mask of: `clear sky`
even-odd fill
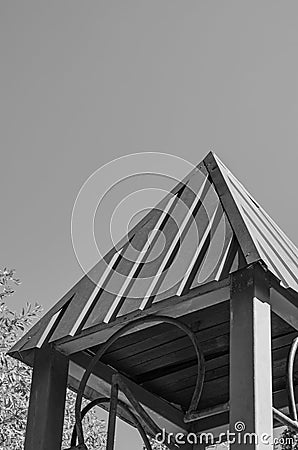
[[[294,0],[216,0],[138,0],[80,1],[76,0],[28,1],[3,0],[0,5],[0,50],[1,60],[0,83],[1,195],[1,242],[0,265],[16,268],[22,284],[11,301],[15,308],[27,301],[38,301],[47,309],[83,275],[72,248],[70,226],[72,208],[80,187],[95,170],[115,158],[135,152],[153,151],[174,154],[197,164],[212,148],[284,230],[293,241],[298,244],[297,182],[298,116],[298,2]]]

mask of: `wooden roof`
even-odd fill
[[[113,329],[113,325],[147,311],[161,310],[164,305],[167,310],[182,299],[191,299],[194,295],[203,296],[224,286],[229,274],[254,262],[261,261],[280,282],[283,288],[298,294],[298,250],[275,223],[224,165],[215,154],[209,153],[204,160],[131,230],[129,234],[120,242],[51,309],[10,351],[11,355],[21,358],[30,363],[30,352],[47,342],[54,343],[66,353],[70,347],[63,346],[69,339],[88,336],[97,327]],[[217,302],[211,296],[210,304]],[[184,308],[189,306],[186,300]],[[86,341],[87,348],[90,343]]]

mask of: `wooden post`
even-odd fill
[[[66,392],[68,372],[68,358],[48,346],[40,349],[36,350],[34,363],[29,406],[25,443],[25,450],[60,450],[61,446]]]
[[[115,441],[116,421],[117,415],[118,393],[118,385],[117,380],[115,375],[113,378],[113,383],[111,389],[111,395],[109,413],[108,427],[107,446],[107,450],[113,450],[114,448]]]
[[[232,275],[231,292],[230,365],[230,433],[236,433],[230,436],[232,450],[239,450],[245,448],[252,448],[258,450],[272,449],[273,429],[272,402],[272,374],[271,351],[271,322],[269,300],[269,287],[266,273],[259,263],[257,263]]]

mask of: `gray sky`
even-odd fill
[[[197,164],[210,149],[214,150],[294,242],[298,244],[296,193],[298,119],[298,3],[294,0],[235,0],[91,1],[63,0],[18,2],[11,0],[0,3],[0,47],[1,61],[0,84],[1,190],[1,266],[15,267],[23,283],[11,302],[14,307],[28,301],[39,301],[47,310],[82,274],[71,245],[70,227],[71,211],[78,192],[85,180],[99,167],[117,157],[136,152],[153,151],[171,153]]]

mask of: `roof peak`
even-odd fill
[[[47,340],[53,342],[66,336],[72,336],[87,328],[103,322],[108,323],[121,316],[148,308],[158,302],[185,294],[197,286],[228,277],[230,273],[261,260],[281,283],[285,288],[289,287],[298,292],[298,249],[253,198],[213,151],[210,151],[194,171],[179,184],[131,230],[127,237],[121,241],[53,307],[17,345],[15,350],[26,350],[43,345]],[[164,248],[162,245],[161,234],[165,237]]]

